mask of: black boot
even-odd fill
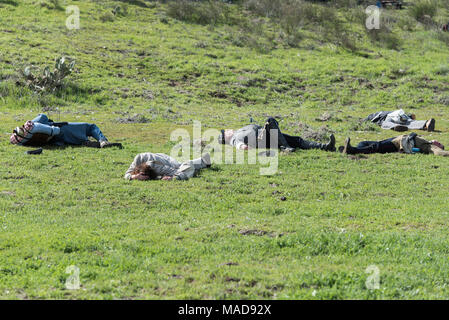
[[[82,146],[94,148],[100,148],[100,143],[101,142],[88,140],[84,142],[83,141]]]
[[[269,138],[270,134],[270,130],[276,130],[278,134],[278,148],[291,152],[296,150],[290,146],[279,128],[278,123],[274,118],[270,117],[271,118],[268,118],[264,126],[264,132]]]
[[[332,134],[331,134],[329,142],[325,145],[324,150],[332,152],[335,152],[336,150],[335,145],[336,139],[335,141],[335,136]]]

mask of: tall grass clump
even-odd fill
[[[168,3],[168,8],[167,15],[177,20],[184,21],[204,25],[229,24],[234,24],[238,22],[231,13],[230,5],[221,1],[195,1],[182,0],[178,1],[172,1]]]
[[[368,30],[370,29],[365,28],[367,34],[372,43],[376,43],[388,49],[398,50],[401,44],[400,38],[394,33],[393,29],[398,20],[395,17],[395,16],[383,13],[381,16],[380,24],[379,25],[379,29],[374,29]]]
[[[449,47],[449,32],[447,32],[439,30],[436,34],[436,38],[440,41],[444,43]]]
[[[431,19],[437,14],[438,8],[438,2],[434,0],[417,0],[409,9],[409,14],[418,21],[422,22],[426,22],[430,19]]]
[[[339,17],[335,8],[325,5],[308,2],[301,0],[248,0],[244,2],[246,9],[258,15],[269,18],[280,25],[282,29],[288,36],[289,41],[296,38],[301,39],[300,31],[306,29],[312,32],[316,37],[347,48],[355,51],[355,41],[350,37],[350,33],[346,28],[344,23]]]

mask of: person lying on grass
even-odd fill
[[[264,127],[254,124],[248,125],[235,131],[231,129],[221,130],[221,133],[218,138],[220,144],[228,144],[237,148],[238,149],[246,150],[250,148],[268,148],[273,145],[273,141],[270,142],[270,130],[276,130],[278,139],[277,143],[278,149],[289,151],[294,151],[297,149],[302,149],[306,150],[311,149],[319,149],[327,151],[336,151],[335,146],[335,138],[333,134],[330,137],[330,141],[326,144],[319,143],[312,141],[308,141],[298,136],[292,136],[282,133],[279,128],[278,123],[274,118],[271,117],[267,119]]]
[[[416,116],[413,114],[407,114],[401,109],[393,111],[382,111],[371,114],[363,120],[372,122],[377,124],[384,129],[389,129],[397,131],[418,130],[435,131],[435,119],[425,120],[416,120]]]
[[[347,138],[344,146],[339,146],[339,151],[345,154],[361,154],[384,153],[402,152],[407,153],[418,153],[431,154],[445,156],[449,156],[449,151],[445,151],[443,145],[436,140],[428,141],[419,136],[415,133],[411,133],[410,135],[402,135],[384,140],[380,141],[362,141],[355,147],[351,146],[350,142],[350,138]]]
[[[210,167],[211,165],[210,155],[207,153],[202,157],[197,159],[188,161],[183,163],[180,163],[175,159],[165,154],[148,152],[138,154],[126,172],[124,178],[130,180],[171,180],[175,179],[180,180],[187,180],[192,177],[201,169]]]
[[[55,122],[51,120],[44,114],[39,114],[35,119],[26,122],[22,127],[15,128],[10,138],[10,142],[17,145],[32,146],[54,145],[58,146],[69,145],[79,145],[98,148],[103,148],[116,146],[122,148],[121,143],[110,143],[100,130],[95,124],[72,122]],[[90,141],[88,137],[92,137],[98,141]]]

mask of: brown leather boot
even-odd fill
[[[341,152],[344,154],[353,154],[352,149],[353,149],[351,145],[350,144],[350,138],[348,137],[345,141],[345,143]]]

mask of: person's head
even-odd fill
[[[139,175],[144,178],[141,180],[156,180],[158,176],[151,166],[146,163],[143,163],[135,167],[131,174],[134,175]]]
[[[230,129],[222,130],[224,129],[222,129],[220,134],[218,138],[219,142],[219,143],[224,144],[229,144],[229,143],[231,139],[234,134],[234,130]]]

